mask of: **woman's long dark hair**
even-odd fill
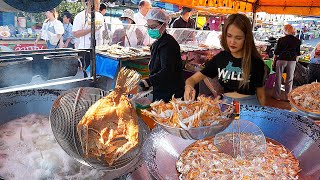
[[[230,50],[227,43],[227,31],[230,25],[232,24],[239,28],[245,35],[245,38],[242,50],[242,67],[243,73],[242,75],[243,81],[240,82],[240,87],[248,87],[249,83],[250,74],[252,61],[252,56],[256,59],[261,59],[261,57],[255,45],[252,30],[252,26],[249,19],[244,15],[240,14],[231,14],[227,19],[223,27],[221,42],[222,47],[227,51],[230,52]]]

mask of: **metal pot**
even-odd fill
[[[240,119],[251,121],[260,127],[266,137],[275,140],[283,145],[291,151],[295,157],[299,160],[301,171],[299,175],[301,179],[320,179],[320,125],[315,124],[313,120],[306,118],[294,113],[284,110],[269,107],[251,106],[242,106],[241,110]],[[169,134],[158,126],[149,136],[144,144],[143,153],[149,172],[157,179],[178,179],[178,174],[176,168],[176,162],[181,152],[192,143],[195,141],[193,140],[186,140]]]

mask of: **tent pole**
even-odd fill
[[[253,14],[252,29],[254,29],[256,24],[255,22],[256,20],[256,12],[259,4],[259,0],[256,0],[253,4],[252,8],[253,6],[252,10]]]
[[[253,16],[252,25],[252,29],[254,29],[256,25],[256,12],[253,12]]]
[[[304,32],[304,24],[302,28],[302,26],[300,26],[301,30],[300,28],[299,39],[301,39],[299,40],[304,39],[304,36],[302,39],[301,35],[303,30]],[[301,24],[305,23],[303,21],[303,15],[302,18],[302,23]]]
[[[199,14],[197,10],[196,12],[196,20],[195,27],[196,25],[195,29],[197,29],[198,22],[198,18]]]
[[[93,78],[93,82],[97,81],[96,80],[96,57],[95,48],[96,44],[95,35],[95,4],[94,0],[91,0],[91,32],[91,53],[90,68],[91,72],[90,73]]]

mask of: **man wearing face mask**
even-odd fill
[[[122,46],[129,47],[136,47],[143,44],[143,36],[141,30],[135,26],[133,25],[135,24],[134,17],[133,18],[134,13],[133,10],[129,9],[125,9],[120,19],[122,22],[122,27],[118,29],[113,33],[112,42],[111,44],[117,44],[117,43]]]
[[[177,98],[183,97],[184,89],[184,82],[182,64],[181,56],[180,51],[180,47],[176,40],[170,35],[166,31],[166,27],[170,21],[170,17],[166,12],[159,8],[152,8],[146,16],[147,22],[147,27],[148,33],[151,38],[156,39],[151,48],[151,59],[149,64],[149,68],[150,74],[148,78],[141,81],[139,84],[142,90],[146,90],[153,86],[153,101],[159,100],[163,100],[166,102],[170,101],[173,95]]]

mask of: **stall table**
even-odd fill
[[[102,52],[97,52],[96,59],[96,74],[99,75],[110,78],[111,79],[112,87],[114,87],[116,81],[117,75],[119,71],[122,67],[126,67],[130,69],[134,69],[135,70],[142,75],[142,78],[145,78],[149,76],[148,64],[150,59],[150,56],[133,57],[129,58],[122,58],[114,56],[111,56]],[[90,67],[86,70],[90,72]]]

